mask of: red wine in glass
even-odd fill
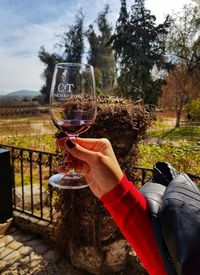
[[[73,120],[69,121],[58,121],[57,124],[57,128],[61,129],[60,130],[69,134],[73,134],[74,133],[78,134],[86,131],[91,125],[91,123],[87,121],[80,121],[76,120]]]
[[[50,111],[54,125],[60,130],[66,134],[69,138],[73,139],[90,128],[94,122],[96,117],[97,108],[95,84],[93,67],[87,64],[71,63],[60,63],[55,66],[52,82],[50,97]],[[79,180],[82,176],[82,174],[73,168],[66,173],[61,173],[53,175],[49,180],[49,184],[55,187],[66,189],[78,189],[86,187],[88,185]]]

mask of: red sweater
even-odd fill
[[[113,189],[109,192],[103,195],[101,199],[105,207],[109,212],[120,229],[124,236],[133,248],[137,254],[143,265],[146,269],[149,274],[154,275],[162,275],[167,274],[164,264],[159,252],[154,236],[153,230],[149,213],[146,200],[144,197],[132,183],[124,176],[119,184]]]

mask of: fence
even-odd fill
[[[53,206],[53,189],[48,183],[48,179],[56,170],[56,168],[62,160],[62,156],[58,154],[23,148],[0,144],[0,148],[10,149],[12,184],[12,198],[13,210],[17,211],[44,221],[52,222],[53,220],[54,209]],[[141,185],[143,185],[149,176],[151,175],[152,169],[135,166],[133,170],[136,170],[136,177],[135,181]],[[193,175],[189,175],[194,179],[200,180],[200,178]]]
[[[48,183],[48,178],[55,172],[55,168],[58,164],[60,160],[60,156],[56,154],[35,150],[5,145],[0,144],[1,148],[9,149],[10,151],[11,164],[12,174],[12,192],[13,210],[17,211],[42,220],[52,222],[53,218],[53,212],[52,199],[53,189]]]
[[[10,153],[12,173],[12,181],[13,183],[12,190],[13,210],[20,212],[39,219],[52,222],[53,220],[53,189],[48,183],[48,179],[55,171],[57,167],[61,161],[61,157],[57,154],[23,148],[0,144],[1,148],[9,149]],[[145,180],[147,173],[152,169],[148,169],[139,167],[135,167],[136,171],[137,170],[141,172],[137,175],[139,181],[143,184]]]

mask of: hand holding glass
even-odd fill
[[[95,122],[97,108],[95,83],[93,67],[87,64],[71,63],[58,63],[55,67],[51,88],[50,99],[50,111],[52,118],[52,120],[56,127],[63,132],[71,139],[75,139],[79,134],[84,132]],[[53,175],[49,180],[49,182],[52,186],[67,189],[79,189],[87,186],[87,184],[81,185],[79,180],[82,176],[81,172],[76,172],[73,168],[65,174],[63,173]]]

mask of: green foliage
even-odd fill
[[[52,135],[48,134],[44,134],[44,135],[31,136],[31,138],[30,139],[30,135],[26,135],[20,136],[21,135],[16,136],[14,135],[11,137],[1,137],[0,142],[0,143],[18,147],[32,149],[44,151],[49,152],[55,152],[56,148],[55,143],[55,139]]]
[[[190,122],[187,122],[183,124],[180,125],[182,126],[178,128],[174,128],[173,126],[166,122],[159,122],[155,121],[157,122],[152,123],[151,127],[149,128],[147,132],[147,136],[151,138],[159,138],[162,142],[165,141],[173,140],[175,141],[184,139],[189,141],[194,140],[198,140],[200,135],[200,128],[198,124],[194,124]]]
[[[190,116],[192,120],[200,121],[200,98],[196,98],[198,99],[193,100],[189,103],[185,105],[185,110]]]
[[[96,77],[96,81],[97,91],[107,91],[112,88],[114,83],[115,77],[115,61],[113,52],[111,46],[107,44],[111,36],[112,27],[110,25],[107,19],[107,17],[109,10],[109,5],[106,5],[104,9],[98,16],[96,22],[98,27],[99,35],[95,31],[93,25],[90,25],[86,33],[87,38],[90,46],[90,49],[88,55],[88,63],[94,66],[97,78]]]
[[[199,167],[200,159],[200,144],[196,143],[195,145],[185,141],[181,141],[179,146],[174,146],[173,142],[169,142],[161,145],[155,144],[148,145],[143,143],[139,144],[139,150],[138,165],[151,168],[156,162],[161,161],[165,161],[171,163],[176,169],[187,173],[189,172],[200,176],[200,165]]]
[[[55,65],[57,62],[61,62],[62,59],[55,53],[51,54],[46,51],[44,47],[41,47],[40,51],[39,51],[38,55],[41,61],[45,64],[45,68],[43,74],[43,78],[45,79],[45,83],[41,89],[42,99],[40,97],[40,101],[41,99],[43,103],[47,103],[49,102],[50,92],[51,82]]]
[[[94,66],[95,68],[99,66],[100,53],[99,46],[100,48],[99,42],[99,38],[94,29],[93,25],[90,24],[88,29],[86,33],[86,36],[88,40],[90,47],[90,49],[88,55],[88,63]]]
[[[126,0],[121,0],[121,8],[114,32],[112,35],[112,28],[107,19],[109,8],[107,4],[99,14],[95,22],[97,26],[97,32],[93,25],[89,25],[88,31],[84,32],[84,17],[81,9],[75,17],[75,23],[67,28],[66,32],[61,36],[61,40],[59,45],[64,52],[60,55],[55,53],[50,54],[42,47],[39,53],[39,57],[45,66],[44,74],[45,84],[41,90],[42,96],[39,100],[48,103],[52,76],[55,63],[60,62],[81,62],[84,51],[84,39],[87,38],[89,43],[90,49],[88,53],[88,62],[95,67],[95,74],[97,90],[98,94],[109,93],[111,92],[121,96],[130,97],[134,99],[143,98],[145,103],[152,104],[156,104],[161,94],[161,86],[166,83],[163,79],[163,73],[173,68],[179,68],[182,63],[185,74],[191,77],[193,81],[193,89],[187,88],[192,94],[195,86],[197,91],[200,86],[200,64],[199,13],[199,3],[193,1],[188,5],[184,6],[183,12],[167,18],[163,23],[156,25],[156,17],[151,14],[150,10],[146,9],[144,0],[134,0],[130,12],[127,11]],[[178,80],[182,87],[181,95],[186,89],[186,83],[180,78]],[[184,103],[188,98],[187,92],[184,96]],[[191,98],[197,97],[196,93]]]
[[[120,75],[118,79],[118,83],[125,96],[131,96],[132,98],[143,97],[145,103],[153,104],[157,103],[157,100],[160,94],[160,88],[162,83],[163,83],[161,78],[153,79],[152,74],[153,69],[156,67],[160,69],[165,68],[169,64],[164,61],[165,45],[165,39],[169,25],[168,17],[164,23],[157,26],[155,25],[156,17],[150,14],[150,10],[147,10],[144,5],[144,0],[135,0],[131,8],[131,14],[129,15],[126,8],[126,0],[121,0],[121,9],[119,17],[117,21],[115,33],[112,36],[109,43],[112,45],[120,64]]]
[[[84,34],[83,29],[84,17],[81,9],[75,17],[75,21],[74,25],[69,26],[69,30],[62,35],[63,45],[60,45],[64,47],[64,61],[69,62],[77,63],[81,63],[82,58],[84,51]]]

